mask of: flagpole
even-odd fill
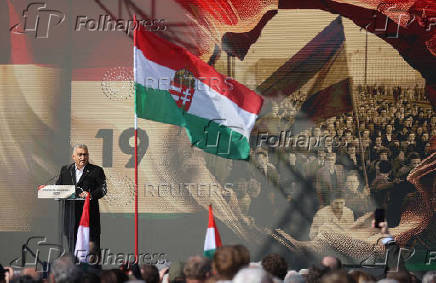
[[[135,165],[134,176],[135,182],[134,191],[135,213],[134,211],[135,217],[135,236],[134,234],[135,242],[135,261],[137,264],[139,259],[138,254],[139,256],[138,247],[138,163],[137,136],[137,118],[136,109],[135,107],[134,126],[134,131]],[[138,26],[136,25],[138,24],[136,20],[136,14],[133,15],[135,29],[134,30],[134,46],[136,46],[136,34]],[[136,61],[136,55],[134,52],[134,81],[136,81],[136,72],[135,67]]]
[[[368,57],[368,31],[369,30],[365,29],[365,63],[364,80],[365,90],[366,92],[367,80],[367,75]]]
[[[361,154],[362,167],[366,186],[369,188],[369,184],[367,172],[366,170],[365,157],[364,158],[365,151],[362,144],[362,140],[360,132],[360,128],[359,113],[357,108],[354,94],[354,90],[352,87],[351,94],[353,110],[354,117],[356,118],[357,128],[357,134],[359,141],[359,147]]]

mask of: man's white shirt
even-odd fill
[[[330,205],[317,211],[315,215],[311,226],[309,235],[310,239],[314,239],[321,231],[334,232],[340,232],[346,230],[351,227],[354,222],[354,214],[352,210],[344,206],[341,218],[339,220],[333,211]]]
[[[83,174],[84,167],[81,168],[83,169],[78,169],[76,164],[75,166],[76,182],[77,183],[78,183],[80,179]]]

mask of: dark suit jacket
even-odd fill
[[[329,169],[327,165],[323,166],[325,167],[320,168],[316,177],[315,187],[319,198],[320,205],[325,206],[330,204],[329,198],[333,195],[335,191],[343,192],[344,186],[344,182],[345,178],[344,169],[342,165],[335,165],[336,181],[336,188],[333,183],[332,185]]]
[[[87,164],[84,168],[83,173],[80,180],[76,180],[75,167],[74,162],[73,164],[62,166],[56,185],[76,185],[76,195],[80,194],[82,189],[90,193],[90,209],[89,213],[90,217],[90,239],[91,241],[98,238],[101,230],[100,225],[100,216],[98,199],[102,198],[107,193],[106,178],[103,169],[97,165]],[[82,200],[67,200],[65,203],[64,226],[64,232],[67,237],[76,236],[77,229],[80,222],[84,201]]]

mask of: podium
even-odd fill
[[[58,241],[59,245],[63,248],[64,247],[63,240],[63,236],[65,233],[65,226],[66,224],[70,227],[69,232],[66,236],[69,247],[68,248],[70,253],[73,254],[74,250],[74,238],[75,240],[74,229],[75,222],[74,215],[74,205],[66,205],[66,201],[67,202],[72,201],[76,201],[80,200],[84,201],[84,198],[76,197],[76,185],[42,185],[38,187],[38,199],[53,199],[58,201],[58,215],[59,219],[58,224]],[[68,206],[69,211],[67,212],[69,216],[67,220],[69,223],[65,223],[66,206]]]

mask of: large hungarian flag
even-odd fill
[[[248,159],[250,150],[249,145],[249,137],[263,102],[261,97],[238,82],[219,73],[213,68],[183,48],[167,41],[152,33],[140,28],[135,30],[134,63],[135,89],[135,105],[137,117],[181,126],[185,128],[192,144],[207,152],[231,159]]]
[[[212,258],[217,248],[222,246],[222,243],[220,235],[215,223],[215,221],[211,205],[209,205],[209,219],[207,231],[205,239],[204,248],[204,256],[211,258]]]
[[[89,194],[88,194],[85,200],[84,204],[81,218],[77,233],[77,239],[75,247],[74,255],[77,257],[80,262],[86,262],[89,251],[89,237],[90,233],[89,229],[89,207],[90,203]]]

